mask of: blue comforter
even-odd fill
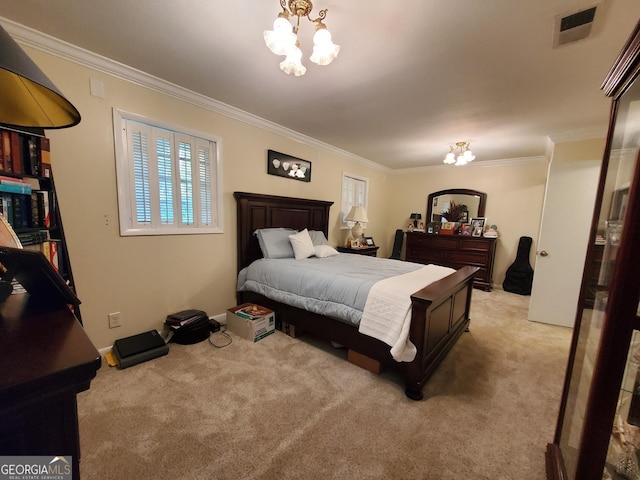
[[[240,272],[237,287],[238,291],[252,291],[277,301],[316,313],[338,319],[357,326],[359,324],[369,291],[376,281],[418,270],[425,265],[401,261],[351,254],[342,254],[325,258],[312,257],[303,260],[287,259],[259,259]]]

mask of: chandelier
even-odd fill
[[[305,17],[315,24],[314,45],[310,60],[319,65],[329,65],[340,51],[340,46],[333,43],[331,39],[331,35],[326,26],[322,21],[326,17],[327,9],[321,10],[317,19],[311,19],[310,14],[314,4],[309,0],[279,0],[283,11],[279,13],[273,25],[273,30],[264,31],[265,43],[270,50],[277,55],[286,55],[285,60],[280,63],[280,67],[285,73],[300,76],[305,74],[306,68],[301,64],[302,54],[297,37],[301,17]],[[290,22],[290,17],[298,17],[293,26]]]
[[[467,164],[475,159],[475,157],[470,149],[470,144],[467,142],[457,142],[454,146],[450,146],[450,151],[442,162],[446,164],[458,166],[462,166]]]

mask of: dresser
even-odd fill
[[[496,242],[495,238],[476,237],[460,235],[427,234],[420,232],[407,232],[406,249],[406,261],[425,264],[435,264],[458,269],[466,265],[481,267],[474,280],[474,287],[487,291],[491,291],[492,285],[493,266],[495,254]]]

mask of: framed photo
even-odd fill
[[[352,248],[359,248],[360,246],[360,241],[357,239],[349,239],[347,243],[347,247]]]
[[[469,221],[469,212],[467,211],[463,211],[458,221],[462,223],[467,224]]]
[[[365,235],[364,239],[365,245],[368,246],[375,246],[375,245],[374,241],[372,237],[366,237]]]
[[[429,222],[427,225],[426,229],[426,233],[433,234],[439,234],[440,230],[441,223],[439,222]]]
[[[470,224],[467,223],[462,225],[461,232],[462,235],[471,236],[473,232],[473,226]]]
[[[484,228],[486,223],[486,217],[476,217],[471,220],[472,232],[472,236],[477,237],[479,237],[483,235]]]
[[[268,154],[267,173],[269,174],[306,182],[310,182],[311,178],[311,162],[271,150],[268,150]]]

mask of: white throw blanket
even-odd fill
[[[382,280],[375,283],[369,292],[359,326],[359,332],[382,341],[392,347],[390,351],[393,358],[397,361],[409,362],[414,359],[417,351],[409,339],[409,335],[411,319],[411,295],[428,285],[449,275],[456,271],[450,268],[434,265],[428,265],[416,271]]]

